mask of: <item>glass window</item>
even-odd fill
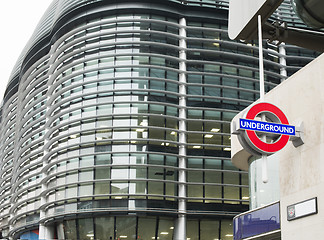
[[[176,107],[172,107],[168,106],[166,108],[166,115],[171,116],[177,116],[178,114],[178,109]]]
[[[93,120],[85,120],[83,121],[82,122],[82,130],[92,129],[95,128],[95,121]]]
[[[219,221],[206,220],[202,220],[200,223],[200,239],[219,239]]]
[[[146,175],[147,169],[146,167],[131,167],[130,170],[130,178],[135,179],[146,179]]]
[[[61,200],[65,198],[65,190],[66,189],[62,188],[56,191],[56,200]]]
[[[112,168],[111,171],[111,179],[128,179],[129,177],[129,169],[125,168]]]
[[[199,240],[199,224],[198,220],[189,220],[188,218],[187,223],[187,239],[194,240]]]
[[[148,178],[151,179],[159,179],[163,180],[164,176],[164,170],[163,168],[155,167],[149,167],[148,170]]]
[[[77,158],[73,158],[75,159],[71,159],[67,161],[66,165],[67,169],[74,169],[78,168],[79,163],[79,159]]]
[[[204,71],[209,72],[214,72],[212,73],[219,72],[220,72],[220,67],[219,65],[205,64],[204,67]],[[223,70],[224,72],[224,68],[223,66]]]
[[[71,172],[66,175],[66,183],[68,183],[77,182],[78,180],[78,172],[76,171],[72,172]]]
[[[204,89],[204,95],[207,96],[215,96],[220,97],[221,95],[221,90],[220,88],[206,87]]]
[[[115,104],[114,107],[114,114],[130,114],[131,112],[130,104]]]
[[[228,184],[234,184],[238,185],[239,183],[240,176],[239,173],[233,172],[224,172],[224,182],[226,182]]]
[[[114,154],[112,157],[112,164],[118,165],[125,164],[129,164],[129,155],[127,154]]]
[[[149,158],[148,160],[149,164],[160,165],[164,165],[164,156],[162,155],[155,154],[151,154],[150,153]]]
[[[95,169],[95,179],[109,179],[110,177],[110,168],[106,167],[102,168],[99,168]]]
[[[130,159],[130,163],[133,164],[146,164],[147,162],[147,155],[145,154],[131,154]]]
[[[159,220],[158,233],[158,239],[161,240],[172,240],[173,238],[173,234],[174,224],[172,219],[164,219],[160,218]]]
[[[125,139],[125,140],[130,138],[130,136],[131,132],[126,130],[127,131],[123,130],[122,131],[120,130],[121,131],[115,130],[114,131],[112,137],[113,135],[113,139]]]
[[[188,86],[188,94],[193,95],[202,95],[202,87],[200,86]]]
[[[230,121],[231,121],[236,114],[237,113],[231,112],[223,112],[223,120]]]
[[[230,219],[226,220],[228,219],[222,219],[221,222],[221,239],[229,239],[233,237],[233,231],[232,220]]]
[[[165,118],[158,116],[160,117],[156,116],[150,116],[149,119],[149,126],[157,126],[164,127],[165,123]]]
[[[136,239],[136,217],[116,217],[116,239]]]
[[[110,190],[109,192],[110,183],[108,182],[96,182],[95,185],[95,194],[109,194]]]
[[[76,239],[77,237],[76,220],[70,220],[68,221],[64,221],[64,233],[65,239]]]
[[[81,157],[80,160],[80,167],[84,167],[93,166],[94,164],[94,157],[92,156],[84,156],[86,157]]]
[[[188,197],[197,197],[202,198],[203,196],[203,186],[202,188],[201,184],[197,184],[199,185],[188,185],[187,190],[188,188]],[[196,181],[202,182],[202,173],[200,172],[194,173],[196,172],[190,172],[192,173],[188,173],[188,182],[191,181],[191,182]],[[197,201],[201,201],[203,200],[199,200]]]
[[[82,240],[88,240],[94,238],[93,223],[93,219],[91,218],[86,218],[82,219],[78,219],[78,227],[79,239]]]
[[[224,198],[229,199],[239,199],[239,192],[240,188],[238,187],[233,187],[227,186],[225,187],[224,188]],[[226,203],[236,204],[239,202],[235,201],[226,201]]]
[[[163,195],[163,183],[161,182],[150,182],[152,181],[148,182],[148,194],[152,194]]]
[[[86,170],[88,171],[82,170],[84,171],[79,172],[79,181],[86,181],[93,180],[94,178],[93,174],[94,176],[93,170]]]
[[[223,97],[232,98],[238,98],[238,92],[237,90],[227,89],[223,89]]]
[[[177,194],[177,185],[173,183],[165,183],[165,195],[174,196]],[[167,199],[170,200],[175,200],[173,199]]]
[[[93,185],[91,184],[81,184],[79,187],[79,196],[86,196],[93,195]]]
[[[128,182],[112,182],[111,185],[111,193],[114,194],[128,194],[129,192],[129,186]]]
[[[69,187],[66,189],[66,198],[72,198],[77,197],[77,185]]]
[[[138,221],[138,240],[145,240],[156,239],[156,219],[154,218],[139,218]]]
[[[150,83],[150,89],[163,90],[165,90],[165,82],[161,81],[159,81],[151,80]]]
[[[195,118],[202,119],[203,113],[203,111],[201,110],[188,110],[188,118],[192,118],[197,119]]]
[[[202,122],[194,121],[190,121],[187,123],[188,131],[201,131],[203,130],[203,126]]]
[[[96,155],[95,164],[96,165],[102,165],[111,164],[111,154],[99,154],[101,155]]]
[[[203,159],[197,158],[189,158],[188,161],[188,168],[203,168]]]
[[[96,240],[104,240],[109,239],[107,240],[114,239],[114,217],[98,217],[96,218],[95,219],[95,226]]]
[[[105,105],[99,105],[97,110],[97,114],[100,115],[105,115],[112,114],[112,108],[111,104],[107,104]],[[108,126],[106,127],[111,126],[111,122],[106,122],[106,124],[104,125]]]
[[[150,113],[163,114],[164,114],[164,106],[160,105],[152,104],[150,104]]]
[[[221,183],[221,172],[209,171],[205,171],[204,178],[205,176],[205,182],[208,183]],[[226,180],[225,182],[227,183]]]
[[[129,183],[129,193],[132,194],[145,194],[147,193],[146,186],[146,181],[133,181]]]

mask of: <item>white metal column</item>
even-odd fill
[[[181,71],[179,75],[179,91],[180,95],[179,102],[179,118],[180,116],[179,125],[179,165],[179,176],[178,178],[179,184],[178,191],[179,189],[178,197],[179,195],[178,208],[178,217],[177,222],[175,228],[175,233],[174,240],[186,240],[186,177],[186,114],[186,81],[187,83],[186,74],[186,47],[187,49],[186,40],[186,19],[182,17],[179,21],[180,26],[179,33],[180,38],[179,43],[180,48],[179,55],[180,60],[179,65],[179,70]]]
[[[42,192],[41,199],[40,207],[41,205],[40,214],[40,221],[39,228],[39,240],[53,239],[55,230],[53,227],[47,226],[41,221],[46,217],[46,211],[43,206],[47,204],[47,199],[44,193],[47,189],[47,183],[43,182],[42,185]],[[48,89],[46,95],[47,100],[46,102],[45,125],[44,136],[43,159],[43,170],[47,165],[48,163],[47,156],[49,153],[49,148],[48,143],[50,139],[49,138],[50,127],[49,124],[51,117],[49,113],[50,108],[51,108],[50,104],[51,94],[52,93],[50,87],[51,89],[52,84],[48,84]],[[48,83],[52,83],[53,64],[53,60],[52,56],[54,51],[53,45],[49,53],[50,57],[49,58],[48,66],[49,70]],[[42,171],[42,177],[43,179],[47,177],[47,173],[46,171]]]
[[[51,229],[44,225],[44,223],[40,223],[39,226],[39,240],[51,239]],[[43,154],[44,152],[43,163],[43,168],[46,167],[47,163],[46,157],[49,152],[47,147],[48,143],[48,134],[49,128],[47,125],[45,128],[45,132],[44,137],[45,135],[44,143],[44,147]],[[41,220],[46,217],[46,213],[45,209],[41,208],[40,211],[40,220]],[[41,199],[41,206],[45,205],[47,202],[46,196],[42,194]],[[46,191],[47,189],[47,185],[46,183],[42,183],[42,193]],[[47,113],[49,109],[48,105],[46,111],[46,121],[45,125],[49,120],[49,117]],[[42,175],[43,179],[44,178],[47,176],[47,173],[43,172]],[[50,96],[47,96],[47,102],[49,102],[50,98]]]
[[[287,67],[286,60],[286,54],[285,43],[281,43],[279,46],[279,52],[280,56],[279,59],[279,63],[283,66],[280,69],[280,74],[282,77],[281,82],[285,80],[287,78],[287,74],[286,65]]]

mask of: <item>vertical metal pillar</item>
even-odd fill
[[[179,43],[180,49],[179,56],[180,60],[179,65],[180,74],[179,75],[179,91],[180,95],[179,104],[179,159],[179,174],[178,178],[179,184],[178,191],[179,189],[178,197],[179,195],[178,206],[178,217],[175,228],[174,240],[186,240],[186,114],[186,81],[187,83],[186,74],[186,47],[187,49],[186,40],[186,19],[182,17],[179,21],[180,26],[179,33],[180,38]]]
[[[261,15],[258,15],[258,33],[259,51],[259,69],[260,87],[260,102],[263,102],[264,100],[265,91],[264,88],[264,72],[263,59],[263,55],[262,38],[262,26]]]
[[[46,216],[46,211],[43,207],[47,202],[46,195],[45,197],[44,193],[47,189],[47,185],[46,183],[42,183],[41,190],[40,216],[39,233],[39,240],[44,240],[53,238],[55,229],[45,225],[42,221]],[[49,139],[49,133],[50,129],[49,124],[51,117],[49,113],[50,112],[51,104],[49,103],[51,99],[51,93],[52,95],[51,88],[52,84],[48,84],[48,89],[46,95],[47,100],[46,102],[45,125],[44,135],[43,158],[43,170],[47,165],[48,163],[47,156],[49,152],[49,145],[48,147]],[[52,47],[49,54],[50,54],[49,58],[50,60],[48,64],[49,71],[48,72],[49,74],[48,79],[49,77],[48,83],[52,83],[52,76],[53,68],[52,70],[53,62],[52,57],[54,50],[53,45]],[[42,177],[43,179],[47,177],[47,172],[46,172],[42,170]]]
[[[286,54],[285,43],[283,42],[281,43],[280,43],[278,47],[279,53],[279,62],[281,66],[280,71],[280,75],[282,76],[281,81],[282,83],[287,77],[287,73],[286,66],[287,68],[286,59]],[[274,13],[278,15],[278,19],[282,20],[282,15],[280,10],[279,12],[278,8]],[[281,25],[284,27],[284,24]]]
[[[43,168],[47,166],[47,161],[46,157],[49,152],[48,149],[48,138],[49,126],[48,128],[47,124],[49,121],[49,115],[48,117],[49,107],[47,103],[48,103],[50,99],[50,97],[47,92],[47,100],[46,104],[47,104],[46,114],[46,118],[45,125],[46,123],[44,136],[43,163]],[[50,239],[51,231],[51,230],[42,223],[40,223],[39,226],[39,240],[48,239]],[[47,185],[46,183],[42,183],[42,188],[41,192],[42,192],[40,205],[42,206],[46,204],[47,203],[47,199],[46,198],[43,194],[47,189]],[[40,220],[41,220],[46,217],[46,213],[45,209],[41,208],[40,211]],[[45,178],[48,174],[44,172],[42,174],[42,178]]]
[[[57,227],[57,236],[58,240],[63,240],[64,238],[64,227],[63,223],[59,223]]]
[[[287,67],[286,60],[286,54],[285,43],[281,43],[279,46],[279,52],[280,56],[279,59],[279,63],[283,66],[280,69],[280,75],[282,76],[281,81],[281,82],[285,80],[287,78],[287,74],[286,65]]]

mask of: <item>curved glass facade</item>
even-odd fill
[[[232,166],[230,159],[230,124],[232,117],[258,98],[258,48],[253,44],[230,41],[227,35],[227,1],[189,1],[185,3],[176,1],[146,4],[123,1],[118,4],[99,1],[61,1],[53,2],[19,60],[8,85],[2,108],[1,130],[0,231],[4,237],[16,238],[27,231],[38,229],[42,238],[77,239],[114,239],[179,239],[183,236],[192,239],[231,239],[233,235],[231,223],[233,216],[248,209],[249,201],[248,175]],[[287,77],[282,71],[293,72],[314,57],[315,52],[296,60],[296,54],[291,60],[297,64],[289,65],[289,56],[282,53],[282,49],[293,54],[295,49],[303,53],[299,48],[283,45],[279,47],[265,42],[265,83],[267,92]]]
[[[267,205],[280,200],[280,193],[278,190],[280,186],[279,183],[279,171],[278,173],[279,165],[279,160],[275,155],[267,156],[267,160],[270,164],[267,172],[269,181],[265,184],[262,180],[262,159],[257,157],[251,157],[249,160],[250,164],[249,167],[250,201],[250,210],[253,210],[257,208],[266,206]]]

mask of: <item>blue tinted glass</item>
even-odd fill
[[[259,209],[255,211],[249,212],[238,217],[234,219],[234,240],[238,240],[268,232],[280,229],[280,223],[279,202],[264,208]]]

